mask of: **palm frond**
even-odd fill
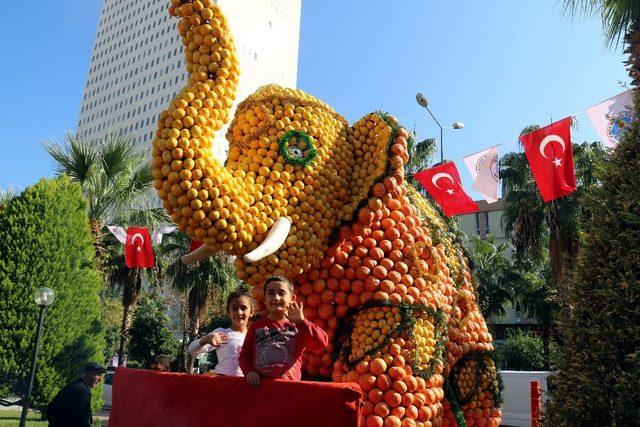
[[[65,142],[61,143],[54,139],[42,142],[42,146],[54,160],[55,164],[55,168],[58,174],[66,174],[73,180],[83,185],[92,175],[94,171],[98,157],[95,149],[89,143],[77,139],[74,135],[67,133],[65,136]]]
[[[101,172],[110,180],[115,180],[121,173],[125,172],[134,165],[141,161],[141,156],[135,151],[135,147],[131,139],[121,134],[115,134],[110,131],[101,144],[102,148],[100,151],[99,160],[101,167]]]
[[[616,46],[624,36],[630,29],[633,23],[640,21],[640,0],[604,0],[601,12],[601,16],[607,44],[611,46]]]
[[[640,0],[565,0],[564,5],[564,12],[572,16],[578,16],[589,17],[599,14],[602,22],[603,31],[607,45],[614,47],[622,40],[624,36],[631,28],[634,23],[640,22]]]

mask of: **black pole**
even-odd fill
[[[440,144],[441,164],[443,163],[443,129],[444,128],[440,127]]]
[[[443,128],[442,126],[427,106],[423,106],[429,113],[438,126],[440,130],[440,143],[441,165],[443,162]]]
[[[28,412],[29,404],[30,397],[34,379],[37,362],[37,357],[44,316],[46,306],[40,305],[40,310],[37,329],[34,343],[34,347],[32,357],[32,361],[30,373],[29,381],[26,393],[23,401],[23,405],[22,412],[19,425],[21,427],[25,427]]]

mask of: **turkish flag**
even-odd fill
[[[125,245],[125,261],[128,268],[153,268],[155,264],[150,235],[148,229],[143,227],[131,227],[127,229]]]
[[[204,244],[205,243],[195,240],[191,239],[193,240],[190,241],[189,252],[191,252],[195,250]]]
[[[574,168],[572,154],[571,137],[570,133],[571,117],[568,117],[545,127],[519,137],[523,146],[534,178],[544,201],[548,202],[554,199],[566,196],[573,192],[576,188]]]
[[[442,209],[446,216],[459,215],[478,211],[479,209],[476,203],[467,195],[462,186],[460,177],[455,162],[448,162],[413,175],[421,183]]]

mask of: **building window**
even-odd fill
[[[484,218],[484,237],[485,237],[492,233],[491,232],[489,220],[489,212],[483,212]]]

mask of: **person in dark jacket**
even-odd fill
[[[49,427],[91,427],[93,421],[91,410],[91,389],[97,385],[102,379],[106,369],[98,364],[93,362],[89,362],[84,366],[81,378],[68,384],[60,390],[47,407],[47,418],[49,422]]]

